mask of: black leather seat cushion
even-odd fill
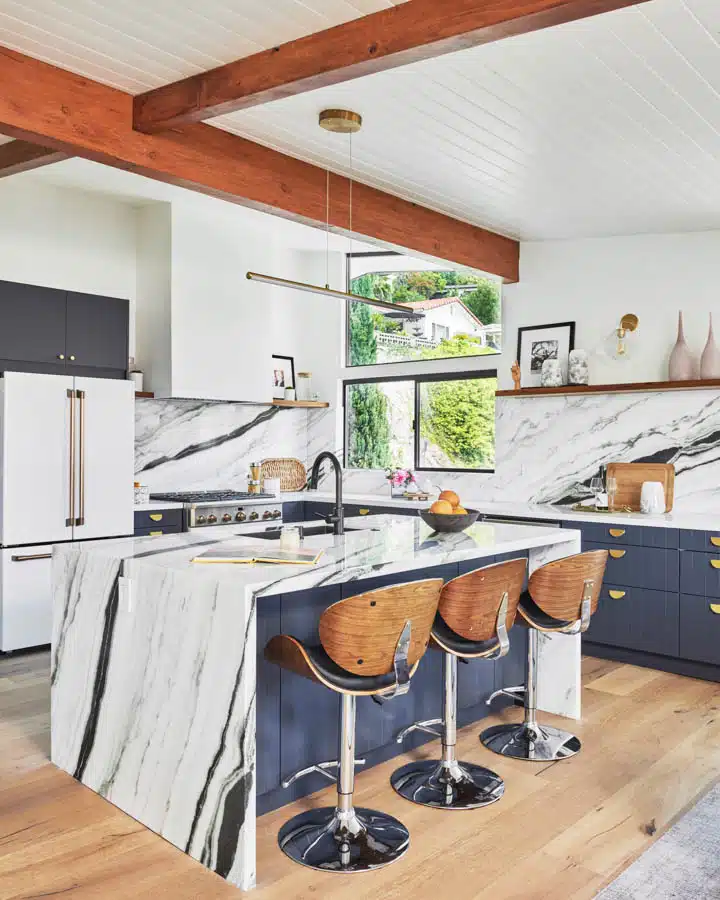
[[[519,605],[524,614],[527,616],[531,623],[535,624],[540,628],[550,630],[560,630],[572,626],[575,622],[556,619],[544,612],[534,601],[527,590],[521,596]]]
[[[363,692],[379,692],[394,687],[396,683],[395,672],[376,676],[362,676],[351,673],[336,664],[326,652],[321,645],[312,645],[302,644],[312,665],[324,679],[341,691]]]
[[[432,634],[446,647],[452,652],[460,656],[467,655],[489,654],[499,648],[499,641],[496,637],[483,641],[474,641],[464,638],[449,628],[441,616],[437,613],[432,628]]]

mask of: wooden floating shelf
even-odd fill
[[[295,401],[278,399],[273,401],[268,405],[286,408],[306,408],[310,409],[319,408],[329,408],[329,402],[317,401]]]
[[[135,392],[135,397],[140,398],[151,399],[155,397],[154,392],[148,392],[142,391],[144,392]]]
[[[517,390],[501,390],[496,392],[497,397],[513,397],[518,398],[540,396],[611,393],[654,392],[673,390],[686,390],[720,388],[720,378],[710,380],[667,381],[659,382],[633,383],[594,385],[569,385],[557,387],[540,387]]]

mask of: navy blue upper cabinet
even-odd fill
[[[125,378],[128,354],[129,300],[69,292],[58,289],[0,281],[0,370]]]
[[[4,370],[34,371],[52,374],[64,374],[66,308],[64,291],[4,281],[0,281],[0,364]]]
[[[66,360],[70,374],[112,377],[114,372],[124,373],[127,368],[128,350],[129,300],[71,292],[67,292],[66,302]],[[91,370],[106,370],[98,373]]]

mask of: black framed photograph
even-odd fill
[[[295,389],[295,373],[294,358],[289,356],[272,355],[273,382],[273,399],[284,399],[286,389]]]
[[[518,328],[517,358],[520,368],[521,388],[541,387],[541,375],[543,364],[547,359],[559,360],[562,371],[567,375],[568,359],[570,351],[574,349],[575,331],[575,322],[567,322]]]

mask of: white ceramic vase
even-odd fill
[[[589,385],[589,376],[588,355],[586,351],[578,349],[570,351],[568,365],[568,383],[572,385]]]
[[[543,363],[541,373],[541,387],[558,387],[564,385],[562,367],[560,361],[556,359],[546,359]]]
[[[698,368],[696,359],[691,352],[685,340],[682,310],[678,315],[678,334],[676,343],[670,355],[668,372],[670,381],[677,381],[692,380],[697,377],[697,372]]]
[[[701,357],[700,366],[700,379],[720,379],[720,351],[715,342],[713,328],[712,313],[710,313],[709,320],[709,332],[707,342]]]

